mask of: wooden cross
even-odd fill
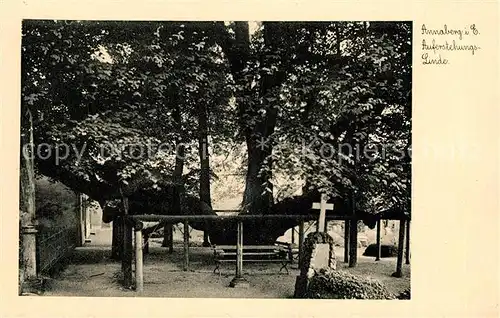
[[[326,225],[326,210],[332,210],[334,209],[334,205],[330,203],[327,203],[326,195],[322,194],[321,197],[321,202],[319,203],[313,203],[312,209],[319,209],[320,213],[318,223],[318,229],[317,227],[318,232],[325,232],[326,230],[325,223]]]

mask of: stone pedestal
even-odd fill
[[[36,233],[38,232],[35,225],[27,225],[21,227],[21,237],[20,270],[20,294],[36,294],[42,289],[43,281],[37,277],[36,258]]]
[[[305,239],[304,246],[302,253],[301,261],[299,265],[300,270],[300,274],[296,279],[295,291],[294,298],[305,298],[307,294],[308,286],[310,280],[318,269],[325,268],[336,269],[336,261],[334,249],[334,241],[332,237],[326,233],[320,233],[312,233]]]

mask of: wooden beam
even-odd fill
[[[183,269],[184,271],[188,271],[189,269],[189,227],[188,220],[185,220],[184,223],[184,234],[184,264]]]
[[[141,222],[137,222],[135,228],[135,271],[136,291],[140,293],[144,292],[143,266],[143,242],[142,231],[143,225]]]
[[[261,219],[304,220],[308,221],[310,220],[318,220],[318,215],[309,214],[305,215],[280,215],[282,214],[274,215],[256,215],[245,214],[241,215],[230,215],[226,216],[214,215],[131,215],[127,217],[131,219],[147,222],[157,222],[162,221],[181,222],[185,220],[244,220]],[[326,215],[326,219],[331,220],[348,220],[356,217],[352,215]]]
[[[381,220],[378,220],[376,226],[377,226],[376,229],[377,233],[376,234],[376,240],[377,252],[376,261],[380,261],[381,257]]]
[[[402,277],[402,271],[403,255],[404,251],[405,231],[405,220],[401,220],[400,223],[399,233],[398,248],[397,263],[396,268],[396,272],[391,275],[394,277]]]

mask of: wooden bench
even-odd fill
[[[299,250],[299,246],[296,244],[288,243],[286,242],[276,241],[275,244],[285,246],[290,252],[292,256],[292,264],[294,260],[298,261]]]
[[[284,268],[288,274],[288,270],[287,265],[293,262],[292,246],[289,244],[280,242],[273,245],[243,245],[243,262],[250,263],[248,262],[259,263],[281,263],[280,273]],[[237,249],[237,245],[213,245],[212,247],[214,254],[214,258],[216,266],[213,272],[216,273],[218,270],[220,275],[220,265],[227,262],[234,263],[236,262]]]

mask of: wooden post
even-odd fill
[[[396,272],[391,275],[394,277],[402,277],[402,266],[404,249],[405,231],[405,221],[403,218],[400,222],[399,234],[398,249],[397,261]]]
[[[85,196],[83,194],[79,193],[82,213],[84,217],[84,224],[85,232],[84,243],[90,243],[91,241],[90,237],[91,233],[91,211],[87,208]]]
[[[132,228],[129,220],[125,219],[123,223],[124,229],[124,242],[123,240],[124,245],[123,249],[122,266],[122,271],[124,276],[124,280],[123,280],[125,287],[129,288],[132,284],[132,261],[133,257],[132,234]]]
[[[116,260],[121,260],[123,256],[123,236],[124,238],[123,229],[124,229],[123,224],[123,219],[121,216],[117,216],[112,222],[112,240],[111,255],[111,259]]]
[[[184,265],[183,269],[184,271],[188,271],[189,269],[189,226],[187,218],[186,220],[184,220],[184,245]]]
[[[149,236],[151,235],[147,234],[144,234],[143,237],[143,254],[148,254],[149,252]],[[142,232],[141,233],[142,235]]]
[[[237,253],[236,272],[236,277],[240,278],[242,277],[243,257],[243,222],[239,221],[237,227],[238,225],[237,232]]]
[[[163,236],[162,245],[160,246],[164,247],[168,247],[169,246],[168,235],[169,228],[169,224],[168,222],[164,224]]]
[[[356,216],[356,194],[355,190],[352,194],[352,198],[351,202],[352,208],[352,214],[353,218],[350,223],[349,254],[349,267],[355,267],[357,264],[358,237],[358,220]]]
[[[83,208],[82,197],[80,193],[75,192],[76,204],[76,211],[79,224],[77,229],[78,231],[78,239],[77,246],[81,247],[85,244],[86,234],[85,212]]]
[[[132,284],[132,260],[133,256],[132,235],[132,227],[129,219],[126,218],[129,213],[128,208],[128,198],[122,195],[122,202],[125,216],[123,222],[123,250],[122,265],[123,279],[123,283],[126,288],[130,288]]]
[[[291,235],[291,243],[294,244],[295,244],[295,227],[294,227],[290,230],[292,230]]]
[[[142,293],[144,289],[143,270],[143,240],[142,233],[143,223],[138,221],[135,225],[135,271],[136,291]]]
[[[349,245],[350,239],[349,241],[350,231],[350,227],[351,221],[347,219],[346,219],[344,223],[344,263],[348,263],[349,261]]]
[[[166,227],[168,230],[167,235],[168,233],[168,253],[171,254],[173,253],[173,223],[171,223],[169,222],[167,227]]]
[[[299,266],[301,266],[303,257],[303,253],[304,235],[304,221],[302,218],[299,223],[299,262]]]
[[[237,236],[236,267],[236,271],[235,276],[230,283],[229,287],[235,287],[248,288],[249,284],[243,277],[242,273],[243,263],[243,221],[239,220],[237,224]]]
[[[376,261],[379,261],[381,258],[381,220],[378,220],[377,223],[377,233],[376,240],[377,252]]]
[[[351,221],[350,227],[349,258],[349,267],[355,267],[357,263],[357,255],[358,245],[357,247],[358,241],[358,221],[356,218]]]
[[[410,264],[410,221],[409,219],[406,223],[406,264]]]

